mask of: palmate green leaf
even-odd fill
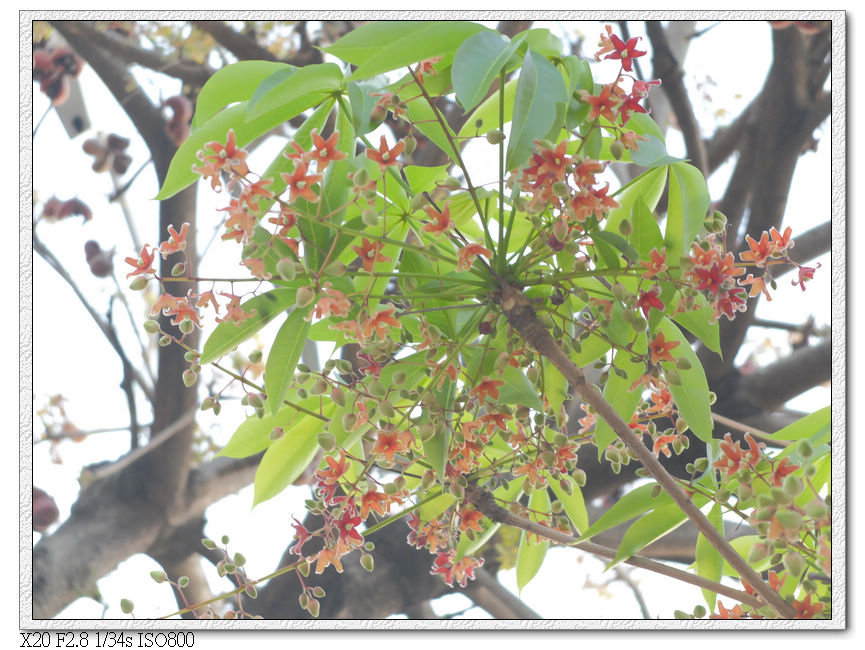
[[[542,565],[550,544],[550,540],[543,538],[530,542],[524,530],[521,535],[517,558],[516,571],[517,585],[520,592],[535,576]],[[539,512],[549,512],[551,504],[547,489],[535,489],[529,497],[529,508]]]
[[[449,427],[445,427],[444,431],[440,434],[437,433],[423,443],[424,455],[434,470],[439,480],[443,480],[447,461],[451,436]],[[446,414],[452,412],[454,402],[456,394],[456,383],[446,376],[441,387],[433,386],[432,392],[441,411]]]
[[[339,66],[333,63],[311,64],[298,69],[279,70],[263,81],[258,92],[255,93],[249,103],[248,119],[253,120],[268,114],[277,114],[284,115],[284,121],[321,102],[328,95],[339,89],[343,81],[343,75]]]
[[[505,404],[515,404],[525,406],[541,412],[544,407],[537,390],[521,370],[508,365],[501,376],[494,377],[506,382],[499,389],[499,402]]]
[[[631,386],[642,375],[647,371],[644,362],[635,362],[631,360],[635,353],[645,354],[647,349],[646,333],[639,333],[636,338],[632,352],[621,349],[617,351],[614,357],[614,365],[627,373],[624,378],[611,371],[603,392],[603,396],[622,418],[626,423],[630,420],[641,398],[642,391],[638,387],[631,391]],[[597,447],[599,460],[603,457],[604,451],[617,437],[611,426],[603,418],[598,418],[595,427],[594,439]]]
[[[347,86],[349,99],[352,110],[352,116],[354,128],[359,137],[375,130],[376,126],[370,123],[370,115],[377,102],[377,98],[373,97],[370,93],[379,91],[379,85],[369,82],[348,82]]]
[[[443,182],[447,176],[449,165],[430,166],[410,165],[406,165],[403,169],[406,178],[413,192],[417,194],[429,189],[438,183]]]
[[[568,382],[559,370],[548,360],[543,359],[543,393],[554,412],[558,412],[561,407],[568,396]]]
[[[317,442],[317,434],[322,431],[323,424],[321,420],[309,415],[304,415],[291,423],[282,437],[270,444],[263,456],[256,472],[254,483],[254,505],[274,497],[295,481],[314,460],[320,449]],[[328,417],[336,410],[336,403],[325,401],[322,407],[322,415]]]
[[[708,384],[703,367],[684,335],[675,324],[664,316],[659,324],[659,329],[664,335],[666,341],[679,341],[680,345],[669,352],[674,358],[686,358],[691,364],[688,370],[676,369],[681,378],[681,384],[676,385],[671,383],[669,388],[679,414],[698,438],[705,442],[712,440],[713,425]],[[666,370],[675,368],[669,361],[661,361],[661,366]]]
[[[310,321],[306,319],[310,308],[295,309],[291,312],[275,337],[266,361],[264,376],[267,399],[267,410],[273,414],[279,409],[293,381],[295,369],[305,345],[310,326]]]
[[[456,97],[466,112],[472,110],[486,95],[490,87],[519,45],[521,40],[516,39],[512,42],[505,36],[495,31],[482,31],[471,36],[462,43],[455,53],[451,71],[451,77]]]
[[[296,289],[274,289],[255,297],[241,304],[242,309],[254,315],[238,325],[231,322],[223,322],[219,324],[205,342],[200,360],[201,364],[209,363],[235,349],[238,345],[252,336],[277,316],[295,304]]]
[[[613,559],[604,569],[608,570],[630,558],[648,545],[674,530],[687,521],[688,517],[678,504],[671,503],[666,505],[656,508],[632,524],[625,533]],[[707,499],[697,494],[694,498],[694,502],[701,506]]]
[[[348,79],[354,81],[365,79],[427,59],[442,56],[454,52],[462,42],[475,33],[489,29],[479,24],[467,22],[433,21],[378,21],[360,25],[324,51],[358,67]]]
[[[454,140],[455,135],[449,125],[445,124],[446,131],[439,122],[434,111],[423,96],[418,96],[406,102],[408,116],[415,128],[425,136],[452,159],[457,158],[451,146],[446,133]],[[408,88],[416,87],[415,85]]]
[[[522,64],[514,102],[513,116],[506,154],[506,169],[514,169],[522,165],[529,157],[534,147],[534,140],[556,136],[563,125],[565,109],[568,101],[566,86],[560,72],[544,57],[528,50]]]
[[[216,71],[207,81],[197,96],[195,112],[191,124],[193,132],[220,110],[231,103],[249,100],[263,81],[279,70],[288,70],[294,67],[284,63],[267,61],[240,61],[226,66]]]
[[[673,503],[672,499],[667,493],[663,491],[656,496],[651,495],[657,483],[650,483],[639,487],[627,493],[611,507],[581,535],[580,541],[584,541],[599,533],[610,529],[654,509],[665,507]]]
[[[596,243],[599,240],[604,242],[626,257],[630,262],[636,262],[639,258],[639,254],[635,248],[629,244],[627,240],[617,233],[605,230],[603,231],[595,231],[590,234]]]
[[[638,141],[638,150],[629,152],[631,162],[646,168],[658,167],[686,161],[684,159],[669,155],[664,142],[654,135],[646,135],[648,141]]]
[[[703,534],[699,533],[696,545],[695,558],[695,567],[699,576],[719,583],[722,575],[724,559],[716,548],[705,538]],[[707,515],[708,520],[723,537],[724,528],[720,504],[716,503],[712,507]],[[713,590],[702,589],[709,611],[714,611],[717,594]]]
[[[546,28],[531,28],[515,35],[514,40],[519,40],[519,44],[518,53],[523,57],[528,49],[547,58],[556,58],[561,57],[563,48],[562,40],[553,34]]]
[[[698,169],[687,163],[677,163],[669,165],[669,196],[665,239],[669,260],[678,260],[690,246],[700,229],[708,211],[710,200],[705,179]]]

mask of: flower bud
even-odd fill
[[[360,558],[360,563],[363,568],[368,572],[373,572],[374,568],[374,559],[372,555],[367,553],[363,553]]]
[[[309,611],[310,615],[317,619],[320,609],[320,604],[318,600],[314,599],[310,599],[307,607],[307,611]]]
[[[130,290],[135,291],[141,291],[146,289],[148,283],[148,279],[140,276],[133,279],[129,286]]]
[[[144,322],[143,327],[145,331],[149,334],[155,334],[160,330],[158,321],[151,319],[149,319]]]
[[[379,223],[379,218],[378,214],[376,210],[372,208],[366,208],[362,213],[361,217],[364,224],[371,227],[376,227]]]
[[[276,271],[281,278],[286,281],[291,281],[295,279],[296,275],[296,267],[294,262],[289,258],[281,258],[276,265]]]
[[[197,379],[197,374],[187,368],[182,374],[182,380],[184,384],[187,388],[192,387],[196,383]]]
[[[343,415],[342,420],[343,427],[347,431],[352,431],[356,428],[358,420],[357,415],[351,412]]]
[[[801,555],[796,551],[789,551],[784,555],[783,564],[788,574],[795,576],[799,576],[802,572],[805,566],[805,562]]]
[[[369,120],[371,125],[377,126],[384,121],[387,115],[386,109],[381,106],[377,105],[371,111]]]
[[[813,448],[810,443],[806,440],[801,440],[798,444],[797,448],[800,456],[804,459],[808,459],[814,454]]]
[[[186,272],[186,262],[179,262],[174,265],[171,270],[171,275],[174,277],[183,276]]]
[[[336,448],[336,440],[334,435],[330,433],[326,432],[322,432],[317,435],[317,443],[324,451],[329,452]]]
[[[246,594],[249,598],[253,599],[257,598],[257,590],[255,586],[253,585],[247,585],[244,590]]]
[[[316,296],[315,291],[312,287],[306,286],[302,286],[297,290],[296,297],[296,303],[298,308],[305,308],[314,302]]]
[[[423,491],[429,490],[435,483],[435,475],[432,469],[427,469],[424,473],[421,480],[421,487]]]
[[[624,154],[625,150],[624,144],[619,140],[614,140],[610,145],[610,152],[612,156],[616,161],[621,160]]]
[[[127,599],[121,599],[120,603],[121,611],[125,614],[131,614],[134,609],[134,605],[133,602]]]
[[[573,479],[577,486],[581,488],[585,486],[587,478],[584,470],[577,468],[572,472],[571,477]]]
[[[167,578],[166,574],[162,571],[151,571],[150,574],[151,578],[157,583],[161,583],[166,582]]]
[[[823,519],[828,513],[828,509],[825,503],[821,500],[817,499],[817,500],[812,501],[805,505],[804,509],[807,516],[815,520]]]
[[[789,496],[794,498],[801,494],[805,487],[804,482],[798,477],[792,474],[784,478],[783,489]]]
[[[409,133],[402,140],[404,144],[403,155],[406,156],[410,156],[415,150],[417,146],[417,140],[413,135]]]
[[[764,542],[758,541],[750,549],[747,560],[750,564],[754,564],[760,562],[768,557],[770,552],[768,545]]]
[[[692,366],[689,360],[683,357],[678,357],[676,360],[676,368],[683,370],[689,370]]]
[[[678,386],[682,384],[681,376],[679,374],[675,369],[671,368],[665,370],[665,376],[668,382],[672,385]]]
[[[269,440],[274,441],[281,439],[285,434],[285,430],[281,427],[274,427],[271,431],[269,435]]]
[[[181,576],[180,578],[179,576],[177,583],[180,588],[186,588],[189,584],[190,580],[188,576]]]
[[[630,220],[625,218],[619,223],[618,230],[623,236],[628,237],[633,231],[633,226]]]
[[[787,530],[799,530],[803,524],[802,516],[798,512],[785,508],[777,510],[775,516],[778,522]]]
[[[494,129],[486,133],[486,139],[490,144],[495,145],[502,143],[505,139],[505,135],[500,129]]]
[[[187,334],[191,333],[194,329],[194,324],[190,319],[185,319],[180,322],[178,327],[183,334]]]
[[[324,598],[326,594],[325,590],[320,586],[317,586],[313,587],[312,592],[313,596],[317,598]]]

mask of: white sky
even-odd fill
[[[92,356],[108,348],[103,338],[86,319],[78,326],[83,311],[71,293],[49,288],[55,274],[38,260],[34,260],[33,277],[37,293],[34,299],[34,339],[33,374],[35,398],[59,391],[70,397],[70,418],[83,429],[111,424],[123,425],[128,418],[121,392],[116,387],[120,379],[119,364],[111,351],[100,361]],[[37,162],[34,185],[44,199],[53,194],[65,199],[78,194],[93,207],[96,216],[93,222],[82,227],[78,218],[56,225],[41,224],[38,231],[76,277],[90,277],[83,259],[83,241],[92,237],[109,246],[118,241],[117,269],[123,268],[122,257],[133,254],[131,246],[123,247],[123,229],[118,212],[101,208],[98,198],[110,192],[107,175],[93,175],[86,166],[90,160],[80,151],[81,137],[68,149],[84,169],[85,176],[52,170],[50,188]],[[273,532],[274,513],[288,509],[291,497],[284,494],[246,515],[252,496],[233,497],[233,503],[219,505],[230,511],[229,521],[218,525],[213,535],[230,534],[234,549],[243,551],[253,564],[260,555],[248,551],[256,528],[264,520]],[[65,463],[61,467],[44,463],[44,453],[37,447],[34,458],[37,473],[50,472],[58,484],[71,485],[77,477],[79,462],[93,462],[97,456],[112,457],[126,449],[126,436],[109,434],[80,445],[65,444],[61,450]],[[823,266],[803,296],[819,301],[807,307],[801,302],[799,288],[789,286],[789,276],[781,280],[772,307],[793,304],[792,310],[760,314],[764,317],[798,322],[804,313],[815,310],[818,323],[828,321],[828,263]],[[813,208],[813,195],[827,196],[828,183],[816,189],[809,174],[809,182],[797,182],[789,205],[807,209],[788,214],[796,232],[800,232],[823,221],[828,205],[823,199]],[[761,85],[762,73],[749,82],[742,79],[743,70],[765,69],[749,59],[757,54],[750,48],[729,48],[726,40],[707,48],[711,63],[722,46],[726,57],[737,57],[726,70],[734,82]],[[133,598],[142,614],[157,613],[146,606],[147,597],[137,586],[131,590],[128,583],[136,575],[145,577],[150,569],[139,565],[117,581],[126,584],[118,591],[106,583],[103,588],[106,599],[114,605],[123,596]],[[569,557],[552,567],[548,576],[541,574],[525,591],[526,601],[541,611],[530,592],[535,589],[549,594],[557,583],[545,584],[547,578],[559,579],[568,564],[574,565],[574,555],[568,552]],[[156,193],[152,172],[146,170],[130,195],[140,224],[146,223],[139,206]],[[49,115],[40,128],[35,149],[38,158],[40,141],[66,144],[68,140],[54,115]],[[131,127],[96,119],[94,107],[102,103],[95,88],[88,87],[88,107],[95,125],[106,132],[131,133]],[[109,289],[98,289],[98,284],[109,285],[105,282],[88,284],[85,290],[97,306],[106,304]],[[725,70],[713,65],[706,66],[717,83],[718,103],[729,107],[720,97],[726,85]],[[698,599],[685,599],[682,604],[666,605],[667,598],[654,598],[647,592],[648,602],[666,602],[663,609],[651,613],[662,617],[674,608],[697,603]],[[816,154],[809,154],[800,159],[800,166],[826,164],[819,158],[828,148],[828,137]],[[60,488],[54,495],[63,512],[67,512],[75,495]],[[558,597],[555,610],[550,610],[548,616],[568,617],[566,601]],[[161,234],[141,224],[138,228],[146,241],[156,243]],[[43,96],[34,96],[34,119],[41,117],[45,105]],[[261,571],[250,570],[250,575],[271,571],[276,560],[263,558]],[[696,42],[691,56],[696,56],[698,47],[710,40],[711,32]],[[144,150],[132,151],[134,170],[142,159]],[[88,618],[102,614],[91,607],[77,614]],[[688,59],[686,70],[703,69]],[[739,85],[740,92],[747,99],[753,94]],[[709,184],[714,199],[719,195],[714,183]],[[286,540],[290,535],[286,526],[286,533],[274,535]],[[67,248],[62,245],[63,238],[75,243]],[[588,616],[581,605],[576,615]],[[671,136],[668,141],[672,153],[676,153]],[[76,394],[74,386],[88,385]],[[67,159],[65,154],[56,154],[58,160]],[[95,385],[105,386],[94,395]],[[111,438],[120,438],[117,445],[111,444]],[[100,368],[98,377],[89,369]],[[571,584],[579,587],[583,582],[574,580]],[[211,516],[212,529],[218,517]],[[173,609],[173,599],[168,599],[168,607]],[[253,532],[244,539],[243,530]],[[124,315],[118,311],[118,320],[123,321]],[[156,221],[153,207],[151,224]],[[201,197],[209,193],[202,187]],[[825,395],[816,398],[826,403]],[[721,37],[721,28],[713,31]],[[6,262],[16,258],[8,254]],[[14,367],[14,359],[10,359],[9,367]],[[628,593],[624,599],[634,602]],[[739,40],[750,45],[755,41]],[[147,422],[146,412],[140,419]],[[109,616],[120,614],[109,610]],[[537,602],[548,600],[541,596]],[[98,378],[101,384],[92,383]]]

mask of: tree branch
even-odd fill
[[[658,21],[646,21],[647,32],[653,48],[653,58],[654,76],[662,80],[662,90],[670,101],[678,124],[684,136],[687,154],[691,161],[704,175],[708,175],[709,168],[706,148],[689,98],[682,79],[683,75],[681,67],[672,52],[663,29]]]
[[[265,48],[260,46],[254,39],[235,30],[223,21],[213,20],[200,21],[194,20],[189,23],[211,36],[218,43],[240,60],[255,60],[278,61],[278,57]]]
[[[712,545],[779,615],[786,618],[794,618],[795,612],[728,543],[691,500],[679,485],[594,386],[590,385],[581,371],[562,350],[539,320],[529,300],[519,290],[504,284],[498,298],[509,324],[522,336],[523,340],[552,362],[582,399],[586,403],[594,409],[598,415],[608,423],[616,434],[628,447],[643,466],[671,497]]]

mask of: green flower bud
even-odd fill
[[[633,226],[630,220],[626,218],[619,223],[618,230],[623,236],[628,237],[633,231]]]
[[[150,574],[151,578],[157,583],[161,583],[166,582],[167,578],[166,574],[162,571],[151,571]]]
[[[486,139],[490,144],[495,145],[502,143],[505,139],[505,135],[500,129],[494,129],[486,133]]]
[[[148,279],[140,276],[138,276],[131,282],[129,286],[130,290],[135,291],[141,291],[146,289],[148,283]]]
[[[783,489],[789,496],[794,498],[803,492],[805,488],[804,482],[798,477],[792,474],[791,474],[784,478]]]
[[[289,258],[281,258],[276,265],[276,270],[281,279],[287,281],[291,281],[295,279],[296,275],[296,267],[294,262]]]
[[[782,508],[777,511],[775,515],[779,523],[787,530],[797,530],[801,529],[803,522],[802,516],[797,512],[786,508]]]
[[[621,160],[624,154],[625,150],[624,144],[619,140],[614,140],[610,145],[610,152],[612,156],[616,161]]]
[[[326,432],[321,433],[317,434],[317,443],[324,451],[328,452],[333,451],[336,447],[336,440],[334,435],[330,433]]]
[[[652,488],[651,493],[651,497],[654,498],[658,496],[662,493],[663,488],[659,484],[655,484]]]
[[[182,373],[182,380],[184,384],[187,388],[192,387],[196,383],[197,379],[197,374],[192,371],[188,369]]]
[[[160,330],[158,321],[151,319],[149,319],[144,322],[143,327],[146,333],[151,334],[156,334]]]
[[[314,396],[321,395],[328,391],[329,385],[325,380],[321,378],[317,378],[312,384],[309,389],[309,393]]]
[[[808,503],[804,508],[806,515],[815,520],[822,520],[828,513],[828,509],[826,504],[822,500],[818,499]]]
[[[672,385],[678,386],[682,384],[682,380],[680,374],[675,369],[671,368],[665,368],[665,376],[668,382]]]
[[[376,210],[372,208],[366,208],[362,213],[361,217],[364,224],[371,227],[376,227],[379,223],[379,218],[378,214]]]
[[[314,302],[316,296],[316,292],[312,287],[306,286],[302,286],[297,290],[296,297],[296,303],[298,308],[305,308]]]
[[[764,542],[758,541],[750,549],[747,560],[751,564],[755,564],[765,559],[769,556],[770,552],[768,545]]]
[[[788,574],[795,576],[799,576],[802,572],[804,570],[805,562],[801,555],[796,551],[789,551],[784,555],[783,564]]]
[[[754,488],[749,484],[740,484],[737,489],[737,498],[739,502],[744,502],[749,500],[753,497],[754,493]]]
[[[362,186],[366,185],[369,181],[369,173],[366,168],[362,168],[355,172],[352,179],[355,186]]]
[[[414,195],[411,203],[410,212],[413,213],[423,208],[428,204],[428,200],[423,193],[419,193]]]
[[[171,275],[174,277],[183,276],[186,272],[186,262],[179,262],[174,265],[171,270]]]
[[[320,608],[320,604],[318,600],[314,599],[310,599],[308,604],[307,609],[312,617],[317,618],[319,614]]]
[[[417,139],[411,134],[407,134],[403,139],[404,146],[403,153],[404,156],[410,156],[415,150],[417,146]]]
[[[285,430],[281,427],[274,427],[271,431],[269,435],[269,440],[274,441],[281,439],[285,434]]]
[[[799,454],[802,458],[807,460],[812,456],[814,452],[812,447],[807,440],[801,440],[798,444],[797,448]]]
[[[373,556],[367,553],[363,553],[360,558],[360,563],[362,567],[368,572],[373,572],[374,568],[374,560]]]
[[[121,599],[120,604],[121,611],[125,614],[131,614],[134,609],[134,605],[132,601],[125,599]]]
[[[693,613],[696,618],[703,618],[706,614],[707,612],[705,608],[701,605],[698,605],[694,607]]]
[[[453,176],[449,176],[444,180],[443,185],[444,187],[450,190],[455,190],[461,188],[461,181],[457,178]]]
[[[428,468],[424,473],[421,480],[421,487],[423,491],[427,491],[434,485],[436,481],[434,471]]]
[[[393,406],[390,401],[384,399],[379,402],[378,407],[379,412],[386,418],[391,418],[395,416],[395,410]]]
[[[324,598],[326,594],[325,590],[320,586],[315,586],[312,590],[313,595],[317,598]]]
[[[344,391],[338,386],[335,386],[331,389],[330,394],[331,400],[339,406],[342,407],[346,405],[346,399]]]
[[[186,576],[182,576],[178,579],[177,583],[180,588],[185,588],[189,585],[190,579]]]
[[[571,191],[567,183],[560,181],[558,181],[552,184],[552,191],[555,196],[562,198],[570,196]]]
[[[347,431],[352,431],[356,428],[358,419],[356,414],[350,412],[343,415],[342,420],[343,427]]]
[[[324,271],[325,275],[333,277],[339,277],[343,276],[346,272],[347,268],[343,262],[339,261],[334,261],[327,265]]]
[[[683,357],[677,357],[675,366],[680,370],[689,370],[692,366],[689,360]]]
[[[571,477],[577,485],[577,486],[581,488],[585,486],[587,478],[584,470],[577,468],[571,473]]]
[[[377,105],[371,111],[369,120],[371,125],[376,126],[383,122],[387,115],[387,110],[381,106]]]
[[[253,599],[257,598],[257,590],[255,586],[253,585],[247,585],[245,588],[245,592],[247,596]]]

